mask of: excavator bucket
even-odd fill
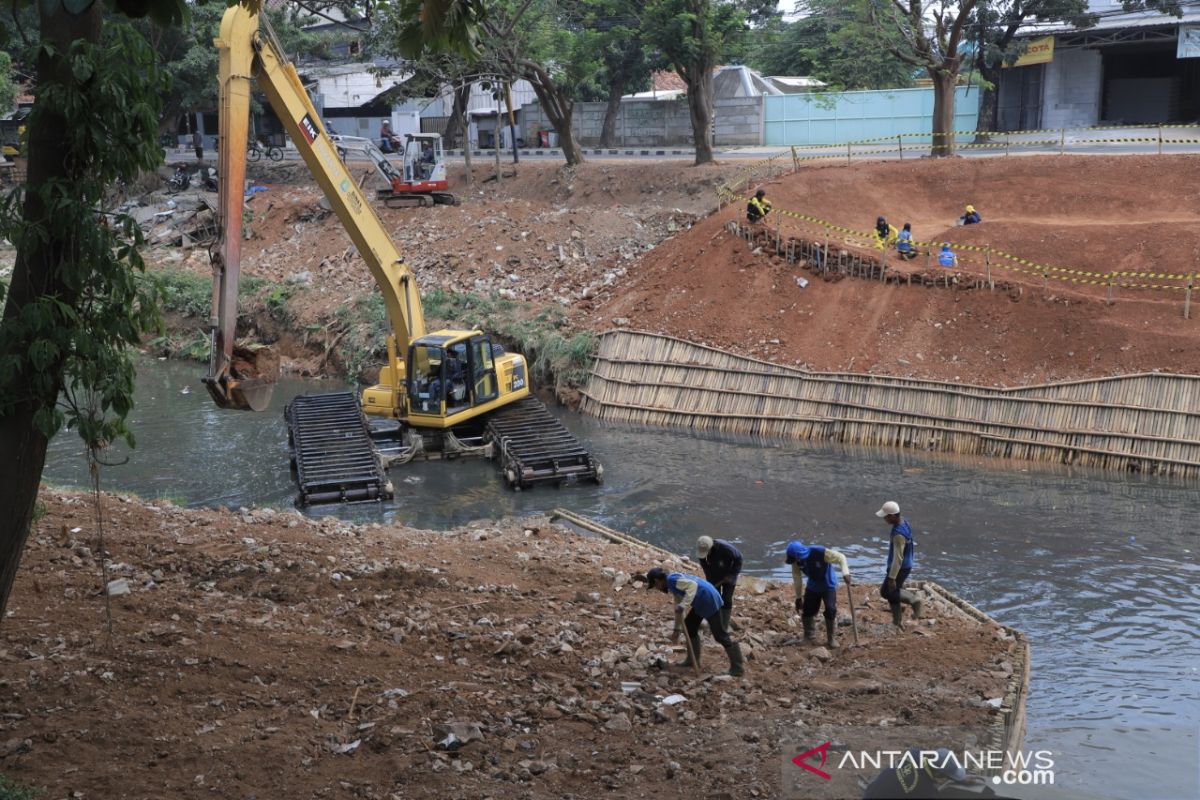
[[[249,347],[236,345],[233,350],[233,357],[228,374],[224,376],[206,377],[204,382],[216,404],[222,408],[240,410],[262,411],[268,408],[279,373],[279,359],[277,354],[267,346]]]

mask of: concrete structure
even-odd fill
[[[622,100],[616,123],[616,147],[692,146],[693,142],[691,119],[686,98],[670,100]],[[714,110],[715,146],[750,146],[762,144],[762,96],[717,98]],[[602,102],[576,104],[573,119],[573,127],[577,140],[584,146],[598,145],[607,104]],[[554,128],[536,103],[523,107],[521,117],[527,143],[535,144],[538,131]]]
[[[382,123],[387,120],[395,133],[401,136],[420,131],[421,109],[430,104],[428,100],[412,100],[399,104],[389,103],[379,97],[405,81],[408,77],[398,62],[372,64],[357,62],[345,64],[307,65],[299,69],[314,103],[325,119],[339,134],[376,139]]]
[[[815,78],[798,76],[768,76],[764,78],[784,94],[790,94],[810,92],[824,88],[828,84]]]
[[[930,132],[932,128],[933,89],[913,89],[797,94],[764,97],[763,144],[770,145],[840,144],[844,142]],[[976,87],[958,87],[956,95],[955,130],[974,130],[980,93]]]
[[[999,96],[998,127],[1002,130],[1091,127],[1096,125],[1145,124],[1200,121],[1200,5],[1184,3],[1182,19],[1154,12],[1123,12],[1120,0],[1089,0],[1089,10],[1100,17],[1095,27],[1081,30],[1062,25],[1030,25],[1022,31],[1022,38],[1033,39],[1049,36],[1053,38],[1052,61],[1003,69],[998,86]],[[1194,36],[1197,47],[1188,47]]]

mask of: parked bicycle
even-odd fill
[[[251,162],[255,162],[261,159],[265,155],[269,160],[277,162],[283,160],[283,151],[281,147],[269,144],[263,144],[253,140],[248,146],[247,155],[247,160]]]

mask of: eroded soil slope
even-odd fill
[[[666,596],[634,588],[629,577],[655,563],[639,552],[564,532],[542,519],[482,523],[443,533],[344,523],[267,510],[238,513],[192,510],[110,495],[103,498],[111,578],[124,580],[132,591],[112,598],[113,636],[105,635],[93,511],[89,496],[44,490],[48,512],[36,525],[0,637],[0,769],[14,779],[47,788],[47,797],[104,798],[574,798],[606,796],[771,797],[777,792],[784,739],[816,737],[822,724],[875,726],[882,732],[909,725],[985,726],[1012,668],[1002,630],[977,627],[934,603],[931,618],[904,635],[891,632],[885,607],[870,586],[855,586],[862,646],[827,652],[800,645],[789,587],[743,582],[734,616],[750,658],[744,680],[717,677],[727,662],[706,636],[704,677],[663,667],[671,611]],[[661,701],[675,692],[688,699],[672,706]],[[451,732],[466,745],[444,744]]]
[[[626,276],[595,299],[588,324],[597,329],[621,325],[667,333],[813,369],[866,371],[1005,385],[1148,370],[1195,372],[1200,361],[1200,319],[1183,320],[1183,293],[1118,289],[1108,306],[1104,289],[1052,282],[1044,290],[1040,278],[997,271],[996,277],[1014,286],[1008,291],[970,291],[952,288],[885,285],[858,279],[822,282],[801,265],[791,265],[724,232],[723,223],[741,212],[734,207],[671,239],[630,267]],[[776,205],[857,229],[869,229],[879,213],[898,224],[910,220],[917,238],[989,245],[1037,262],[1094,271],[1155,270],[1183,273],[1196,269],[1200,245],[1200,157],[1059,157],[905,162],[809,167],[766,186]],[[951,224],[964,201],[974,203],[985,217],[982,225],[963,228]]]

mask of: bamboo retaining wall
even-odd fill
[[[1054,383],[1008,389],[917,379],[850,373],[818,373],[766,362],[659,334],[622,330],[602,334],[593,368],[583,393],[582,410],[604,419],[782,438],[818,439],[873,446],[890,446],[1068,464],[1193,478],[1200,475],[1200,376],[1147,374]]]

